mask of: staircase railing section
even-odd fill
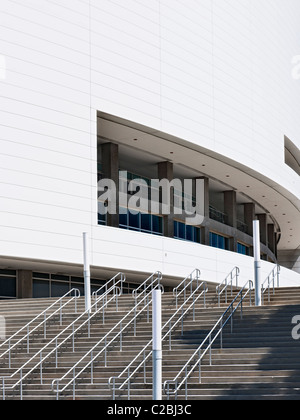
[[[55,366],[58,367],[58,353],[59,349],[70,341],[72,344],[72,352],[75,353],[75,336],[86,326],[88,337],[90,337],[91,320],[102,312],[103,323],[105,322],[104,311],[109,304],[114,301],[116,302],[116,312],[118,309],[118,301],[117,299],[121,292],[121,285],[125,280],[125,276],[123,276],[102,295],[98,299],[92,306],[91,309],[84,312],[45,345],[20,367],[13,372],[10,376],[6,376],[0,377],[0,388],[2,391],[3,400],[5,400],[6,394],[5,390],[15,390],[19,385],[20,389],[20,399],[23,400],[23,386],[25,379],[35,371],[39,369],[40,373],[40,383],[43,384],[43,365],[53,356],[55,359]],[[96,307],[102,299],[103,304],[100,308]],[[111,294],[110,299],[106,296]]]
[[[218,338],[220,338],[220,348],[223,349],[223,331],[226,325],[231,321],[231,332],[233,332],[233,316],[240,307],[241,319],[243,318],[243,303],[247,296],[250,295],[250,307],[252,304],[251,298],[253,286],[253,282],[249,280],[237,295],[219,319],[206,337],[174,379],[165,381],[163,386],[165,394],[169,397],[172,395],[177,399],[178,393],[184,385],[185,389],[185,398],[188,399],[188,380],[194,371],[198,368],[199,374],[199,383],[201,383],[201,365],[202,361],[207,354],[209,355],[209,363],[212,367],[212,348]]]
[[[182,282],[173,291],[174,297],[178,296],[180,292],[186,289],[191,291],[187,298],[186,295],[182,304],[165,324],[162,328],[162,342],[168,340],[169,344],[169,350],[172,350],[172,333],[181,323],[181,335],[183,335],[183,322],[186,316],[188,316],[191,311],[193,311],[193,321],[195,321],[195,305],[203,295],[203,306],[206,307],[206,294],[208,290],[206,282],[199,283],[200,270],[195,270]],[[110,377],[108,384],[112,392],[112,397],[115,401],[116,393],[117,391],[121,391],[127,388],[127,398],[130,399],[131,381],[140,370],[143,370],[144,382],[145,386],[147,383],[146,370],[146,366],[152,354],[152,338],[137,355],[123,370],[117,377]],[[190,287],[196,279],[197,285],[195,290],[190,289]]]
[[[178,299],[183,295],[184,302],[186,299],[186,295],[189,291],[191,294],[193,290],[193,286],[198,287],[201,275],[201,271],[199,269],[195,269],[192,273],[183,280],[177,287],[173,289],[173,294],[176,300],[176,311],[178,307]]]
[[[162,278],[162,274],[159,270],[150,276],[137,288],[133,290],[132,295],[133,297],[137,303],[137,299],[141,298],[141,296],[146,296],[146,294],[150,291],[151,291],[158,286],[160,286]]]
[[[80,291],[77,289],[73,289],[58,299],[46,309],[39,314],[0,345],[0,350],[8,346],[8,347],[0,356],[0,360],[8,355],[8,367],[11,368],[12,351],[19,346],[25,343],[28,355],[30,351],[30,338],[37,334],[39,330],[42,330],[43,338],[47,339],[47,322],[57,316],[59,316],[60,325],[62,325],[63,309],[72,305],[74,305],[74,310],[77,314],[77,301],[80,296]],[[21,338],[17,338],[23,333],[25,334]],[[67,298],[66,302],[63,301]]]
[[[118,296],[121,296],[123,293],[123,284],[126,280],[126,276],[121,272],[120,272],[117,274],[108,281],[101,287],[97,290],[92,293],[92,298],[95,302],[95,309],[93,310],[97,311],[98,307],[98,303],[101,303],[103,306],[107,301],[110,292],[118,290],[120,292],[115,294],[116,298],[117,309],[118,311]]]
[[[263,283],[261,287],[262,304],[264,304],[264,297],[266,292],[268,292],[268,303],[270,303],[271,297],[271,288],[273,291],[273,295],[275,295],[275,284],[277,280],[277,287],[280,287],[280,273],[281,269],[280,265],[276,265]]]
[[[59,379],[54,380],[52,383],[52,390],[56,395],[57,400],[59,399],[59,395],[72,386],[73,398],[75,400],[76,392],[76,380],[89,369],[91,377],[91,383],[93,384],[94,363],[102,356],[104,357],[104,366],[107,367],[107,352],[111,346],[119,344],[119,350],[122,351],[123,345],[123,336],[126,330],[133,329],[135,337],[136,335],[136,331],[137,321],[142,314],[147,310],[147,322],[150,322],[149,307],[152,302],[152,289],[160,288],[164,292],[163,286],[160,284],[161,274],[159,271],[148,278],[139,288],[144,290],[139,294],[133,293],[135,300],[135,306],[103,337],[72,367]],[[112,338],[110,336],[114,334]]]
[[[235,267],[226,277],[216,288],[216,293],[218,297],[218,304],[220,308],[221,295],[225,292],[225,302],[227,305],[228,301],[228,289],[230,286],[231,298],[233,295],[233,285],[234,279],[236,282],[236,287],[238,287],[238,283],[240,271],[239,267]]]

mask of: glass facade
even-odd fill
[[[33,297],[36,298],[59,297],[62,296],[72,289],[75,288],[79,289],[81,296],[84,296],[84,278],[80,277],[45,273],[41,273],[33,272]],[[106,283],[106,280],[91,278],[91,292],[97,291],[100,288]],[[125,282],[123,285],[123,293],[127,294],[133,290],[138,287],[138,284],[128,283]]]
[[[134,211],[134,212],[124,208],[120,208],[119,223],[120,228],[142,232],[163,236],[163,219],[161,216],[153,215],[147,213],[143,213]]]
[[[227,238],[221,235],[211,232],[210,233],[210,246],[221,249],[225,250],[229,250],[229,238]]]
[[[174,238],[188,241],[197,243],[201,243],[201,232],[200,228],[182,223],[182,222],[175,221],[174,224]]]
[[[16,298],[16,292],[17,294],[16,285],[16,271],[14,270],[0,270],[0,299],[5,299]]]
[[[162,202],[162,192],[157,180],[152,179],[126,170],[119,170],[119,183],[120,191],[124,193],[122,199],[126,200],[124,204],[120,200],[119,217],[119,228],[139,232],[162,236],[166,233],[165,228],[166,218],[160,213],[161,209],[159,206]],[[225,250],[236,252],[240,254],[250,256],[251,254],[251,236],[248,244],[237,242],[234,237],[242,241],[247,241],[247,238],[242,238],[239,232],[249,235],[248,231],[248,227],[244,220],[244,210],[239,209],[239,218],[236,218],[236,229],[237,233],[233,232],[228,233],[228,229],[223,229],[215,223],[212,223],[211,229],[216,231],[209,233],[209,240],[207,244],[206,234],[201,238],[202,228],[205,229],[205,225],[201,226],[194,226],[186,224],[183,221],[175,220],[177,212],[173,211],[174,229],[174,238],[180,240],[192,242]],[[183,190],[180,189],[180,184],[175,180],[173,186],[174,198],[174,210],[190,211],[192,213],[196,205],[193,193],[188,194]],[[214,206],[209,203],[209,219],[231,227],[228,223],[229,216],[218,209],[223,207],[219,197],[212,195],[212,199]],[[106,204],[99,195],[98,202],[98,224],[106,226],[109,223],[106,215],[102,215],[106,212]],[[98,180],[102,179],[102,165],[98,163]],[[156,207],[150,206],[150,200],[154,198]],[[155,208],[155,214],[150,214],[150,209]],[[117,219],[112,224],[115,228],[118,224]],[[129,209],[125,208],[127,204]],[[183,216],[177,216],[179,219]]]
[[[241,254],[245,255],[250,256],[250,247],[247,246],[243,244],[239,243],[237,245],[237,251],[240,255]]]

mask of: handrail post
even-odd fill
[[[20,374],[20,400],[23,400],[23,383],[22,385],[23,378],[22,369],[21,367]]]
[[[60,300],[60,326],[62,326],[62,300]]]
[[[105,325],[105,312],[104,310],[105,306],[104,301],[104,297],[102,297],[102,315],[103,325]]]
[[[29,326],[27,326],[27,354],[29,354]]]
[[[78,300],[77,291],[75,288],[75,300],[74,298],[75,304],[75,314],[77,314],[77,298]]]
[[[94,381],[93,380],[93,350],[91,353],[91,383],[92,385]]]
[[[185,375],[185,379],[186,377],[185,384],[185,400],[189,399],[188,398],[188,385],[187,381],[188,383],[187,372],[187,368],[186,366]]]
[[[223,315],[220,322],[220,347],[222,351],[223,348]]]
[[[47,336],[46,329],[47,329],[46,326],[46,312],[45,310],[44,317],[44,338],[46,341],[46,334]]]
[[[212,348],[211,343],[211,333],[209,336],[209,362],[211,367],[212,365],[212,351],[211,346]]]
[[[76,373],[76,369],[74,366],[73,371],[73,400],[75,400],[75,386],[76,388],[75,379]]]
[[[193,322],[195,322],[195,295],[193,295]]]
[[[144,361],[144,383],[145,385],[147,381],[146,376],[146,352],[144,349],[144,357],[143,355]]]
[[[85,231],[83,234],[83,249],[84,269],[84,280],[85,300],[85,310],[90,312],[91,308],[91,294],[90,273],[90,267],[89,256],[88,239],[88,235]]]
[[[113,389],[113,393],[112,397],[113,401],[115,400],[115,378],[113,378],[113,386],[112,391]]]
[[[55,351],[56,350],[55,354],[56,362],[56,368],[58,368],[58,340],[56,336],[56,347]]]
[[[43,380],[42,365],[42,351],[40,354],[40,382],[42,386],[43,384]]]
[[[152,333],[153,341],[152,339],[153,371],[153,400],[162,400],[162,318],[161,295],[161,289],[156,289],[152,291]]]
[[[120,351],[122,351],[122,323],[121,321],[120,328]]]
[[[10,342],[11,344],[11,340],[10,338],[8,342],[9,346],[9,370],[11,367],[11,349]]]
[[[259,220],[254,220],[253,223],[253,233],[254,259],[254,263],[255,285],[255,305],[259,307],[260,306],[262,306],[261,279],[261,265],[260,244],[260,224]]]
[[[2,380],[3,394],[3,402],[5,399],[5,379],[3,376]]]
[[[200,385],[202,381],[201,372],[201,360],[202,352],[200,347],[199,352],[199,383]]]

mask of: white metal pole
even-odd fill
[[[91,308],[91,295],[90,274],[90,263],[89,254],[88,239],[88,235],[85,231],[85,233],[83,233],[83,244],[84,264],[84,282],[85,302],[85,310],[90,312]]]
[[[255,305],[258,306],[262,306],[261,287],[261,265],[260,244],[260,227],[259,220],[254,220],[253,223],[253,237],[254,259],[254,263],[255,285]]]
[[[153,400],[162,400],[162,311],[161,298],[162,294],[160,289],[154,289],[152,293],[152,324],[153,346]]]

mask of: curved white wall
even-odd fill
[[[291,58],[300,53],[299,36],[300,5],[298,0],[233,0],[222,2],[211,0],[193,1],[190,8],[189,3],[176,0],[89,0],[59,0],[2,0],[0,6],[1,19],[0,34],[1,71],[0,76],[0,229],[0,256],[78,263],[82,261],[82,231],[89,231],[93,238],[92,247],[95,264],[110,266],[112,260],[116,266],[129,265],[134,269],[137,258],[127,259],[140,243],[140,236],[134,236],[134,245],[124,245],[131,241],[131,232],[118,232],[118,238],[108,254],[107,228],[97,227],[96,165],[97,159],[96,122],[97,109],[182,138],[237,161],[275,181],[286,191],[299,198],[299,177],[284,162],[284,134],[296,144],[300,145],[300,133],[298,105],[300,100],[300,84],[291,77]],[[164,250],[159,247],[138,266],[150,268],[163,262]],[[206,250],[207,261],[217,265],[221,251]],[[199,251],[199,247],[184,243],[188,255]],[[163,263],[167,274],[172,272],[173,263]]]

